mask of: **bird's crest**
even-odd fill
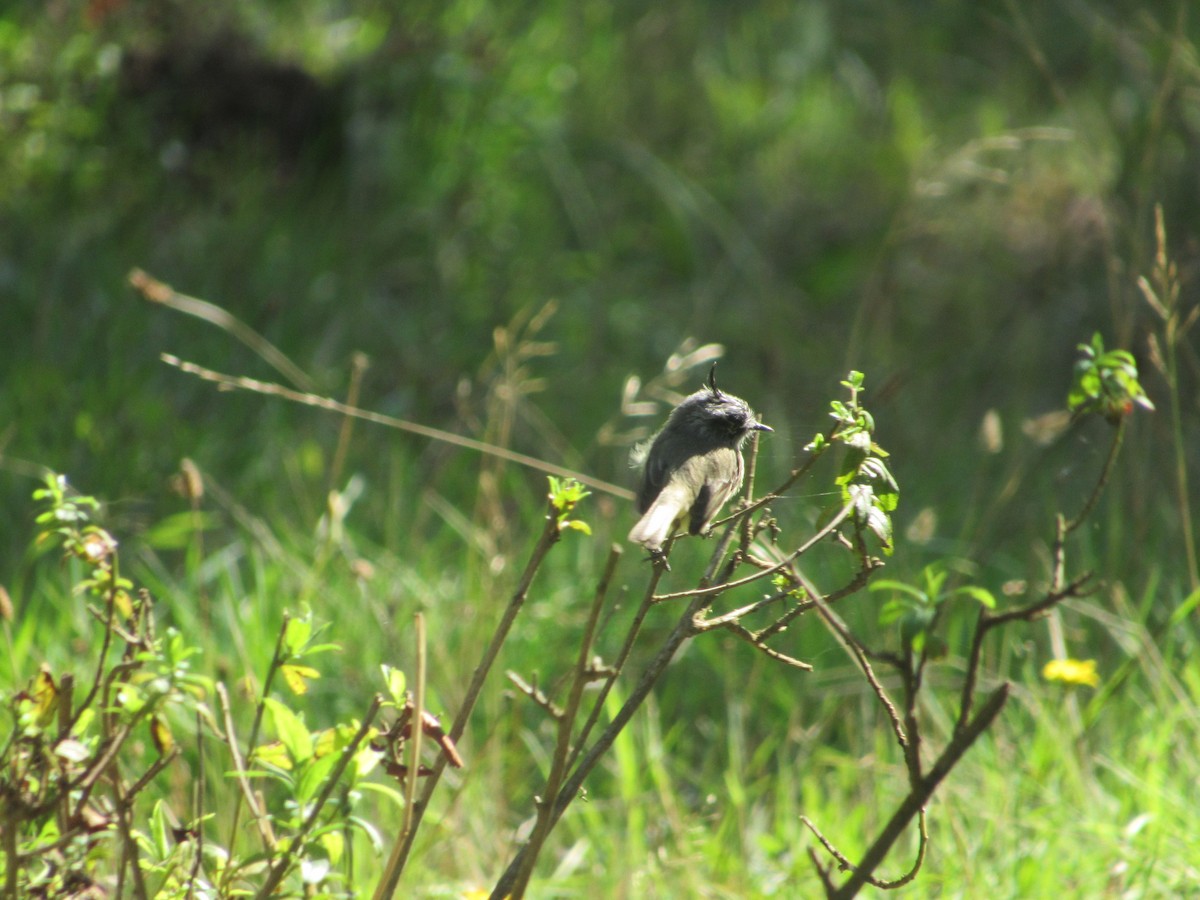
[[[708,385],[711,391],[719,398],[723,396],[715,381],[715,371],[717,364],[715,360],[710,369],[708,380]]]

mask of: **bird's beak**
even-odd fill
[[[751,425],[751,430],[761,431],[766,432],[773,432],[773,428],[764,424],[756,422],[752,427]]]

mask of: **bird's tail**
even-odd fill
[[[677,522],[686,516],[693,500],[686,488],[667,485],[628,534],[628,540],[642,545],[652,551],[660,550],[671,534]]]

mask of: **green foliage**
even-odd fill
[[[888,454],[873,440],[874,418],[860,403],[860,395],[865,391],[863,374],[853,370],[841,384],[851,393],[848,402],[832,401],[831,415],[838,424],[834,439],[847,449],[836,482],[841,490],[841,504],[852,508],[857,524],[873,533],[880,543],[885,554],[893,553],[891,513],[896,509],[899,499],[899,487],[884,461]],[[824,448],[825,440],[820,434],[807,448],[814,452]]]
[[[960,585],[950,590],[945,590],[945,583],[950,573],[944,562],[938,561],[925,566],[920,572],[916,584],[893,579],[874,579],[868,587],[871,592],[889,592],[893,595],[879,608],[878,621],[881,626],[899,625],[899,641],[906,652],[925,653],[932,659],[944,658],[948,650],[945,639],[931,633],[944,612],[942,607],[957,598],[967,598],[987,609],[996,608],[996,600],[991,591],[976,585]]]
[[[568,518],[579,503],[591,493],[579,482],[571,478],[559,479],[553,476],[548,476],[550,503],[555,512],[559,529],[568,528],[590,535],[592,530],[585,521]]]
[[[202,722],[237,744],[225,690],[195,668],[202,652],[172,626],[156,635],[151,595],[118,574],[117,541],[93,520],[100,503],[72,491],[63,476],[50,474],[34,497],[47,508],[38,516],[40,548],[54,543],[87,568],[74,584],[74,595],[99,599],[103,608],[88,607],[102,637],[88,684],[84,672],[54,672],[44,663],[26,686],[4,696],[9,732],[0,755],[0,788],[6,801],[0,814],[5,837],[3,878],[8,893],[65,895],[92,884],[129,883],[135,896],[188,897],[198,892],[238,895],[248,883],[283,884],[292,881],[316,888],[350,879],[343,850],[346,834],[358,828],[377,840],[375,830],[353,816],[359,781],[374,769],[382,754],[365,742],[372,732],[357,720],[313,732],[291,705],[264,692],[254,710],[248,768],[227,773],[244,787],[235,804],[248,797],[264,847],[246,852],[246,836],[235,829],[223,848],[211,833],[216,817],[199,794],[190,819],[183,819],[162,794],[169,767],[180,764],[183,750],[177,730],[202,743]],[[314,640],[321,631],[307,615],[285,618],[265,680],[269,688],[277,672],[296,696],[321,673],[303,662],[336,646]],[[248,792],[250,778],[271,778],[279,788],[275,793]],[[257,745],[257,731],[264,716],[275,743]],[[133,736],[145,733],[157,755],[151,758]],[[210,705],[214,696],[222,700],[224,723],[214,717]],[[203,859],[197,857],[200,831],[205,830]],[[126,648],[115,658],[109,648],[119,642]],[[335,787],[341,790],[339,803],[329,803]]]
[[[1100,333],[1095,333],[1090,344],[1081,344],[1077,347],[1084,357],[1076,363],[1073,382],[1068,398],[1068,405],[1072,412],[1098,413],[1113,423],[1130,414],[1136,405],[1151,411],[1154,407],[1138,380],[1137,366],[1132,354],[1125,350],[1117,349],[1106,351]]]
[[[1022,682],[1022,700],[946,788],[925,875],[929,892],[989,894],[1000,871],[1011,894],[1186,894],[1197,881],[1191,835],[1196,710],[1195,553],[1187,476],[1196,442],[1189,242],[1170,260],[1165,236],[1198,233],[1194,58],[1200,19],[1173,2],[1122,7],[802,2],[658,7],[592,2],[507,11],[470,2],[363,5],[230,3],[198,4],[9,4],[0,15],[0,353],[0,601],[4,689],[25,729],[54,729],[62,677],[97,649],[99,616],[137,614],[143,584],[194,654],[183,671],[250,687],[268,672],[283,611],[306,601],[335,627],[343,655],[279,663],[275,682],[304,723],[352,722],[378,663],[404,644],[398,623],[416,606],[432,611],[432,704],[453,705],[462,656],[483,642],[514,562],[471,518],[479,472],[475,463],[387,433],[358,430],[344,465],[367,485],[318,566],[311,531],[327,504],[337,424],[314,414],[206,390],[160,367],[163,350],[258,375],[220,333],[137,301],[123,283],[135,263],[226,307],[268,335],[335,397],[352,350],[373,357],[361,405],[482,435],[468,382],[497,323],[556,296],[558,357],[541,360],[545,392],[513,419],[511,444],[618,481],[626,454],[594,432],[614,415],[620,380],[659,365],[687,334],[722,343],[779,433],[759,458],[760,475],[789,463],[787,423],[806,435],[826,402],[826,374],[869,361],[876,417],[909,508],[935,514],[930,538],[905,543],[906,513],[888,512],[889,580],[942,600],[927,604],[900,588],[878,595],[894,614],[946,610],[935,624],[956,655],[973,585],[1006,604],[1009,584],[1037,587],[1048,575],[1023,555],[1097,444],[1088,422],[1047,446],[1021,437],[1039,411],[1058,404],[1063,386],[1045,360],[1097,330],[1128,346],[1156,325],[1134,380],[1172,413],[1128,429],[1131,457],[1076,547],[1106,585],[1101,597],[1061,611],[1071,654],[1096,659],[1103,682],[1075,727],[1072,698],[1039,683],[1050,631],[988,647],[997,671]],[[860,840],[899,760],[891,743],[874,741],[869,711],[848,667],[826,665],[817,691],[729,664],[740,648],[732,638],[687,653],[656,699],[663,712],[627,734],[632,809],[662,808],[645,831],[613,830],[625,810],[595,789],[586,825],[568,821],[555,887],[586,893],[816,893],[796,807],[841,829],[843,847]],[[342,154],[332,161],[304,143],[296,160],[282,159],[253,131],[189,134],[156,110],[214,96],[210,89],[142,98],[123,90],[121,70],[139,51],[200,52],[215,32],[262,61],[306,68],[337,98],[329,129]],[[535,767],[519,750],[537,731],[500,690],[482,699],[474,778],[455,807],[516,819],[502,798]],[[144,794],[154,825],[133,836],[168,892],[184,890],[196,845],[172,837],[179,824],[209,823],[209,848],[225,848],[232,794],[217,776],[202,820],[181,795]],[[27,551],[31,461],[50,463],[113,502],[100,531],[53,534]],[[532,628],[514,635],[514,657],[544,660],[548,638],[579,626],[572,586],[595,567],[592,542],[572,540],[528,601]],[[465,829],[421,856],[418,880],[435,891],[467,891],[504,851],[503,837]],[[1081,410],[1124,415],[1131,373],[1118,357],[1107,384],[1092,346]],[[836,490],[874,540],[881,540],[887,482],[867,471]],[[163,488],[182,456],[193,457],[216,482],[203,510],[185,510]],[[165,724],[188,760],[197,756],[187,699],[174,714],[147,714],[131,739],[151,749]],[[543,492],[510,468],[497,488],[507,523],[541,516]],[[105,714],[98,700],[58,744],[68,762],[97,740]],[[1004,455],[980,454],[971,422],[993,407],[1005,426]],[[598,537],[623,533],[626,508],[600,497],[586,517]],[[829,662],[818,628],[787,631],[797,656]],[[949,557],[951,576],[934,591],[923,567]],[[785,526],[810,514],[803,500],[776,509]],[[359,784],[395,812],[384,780]],[[406,685],[393,668],[387,695],[400,706]],[[1121,274],[1144,272],[1144,304]],[[319,848],[302,862],[308,879],[320,875]],[[39,848],[63,840],[52,820]]]

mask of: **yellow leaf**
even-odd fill
[[[304,695],[308,688],[306,679],[313,679],[321,677],[319,671],[311,667],[291,664],[281,665],[281,671],[288,686],[295,695]]]
[[[119,589],[114,591],[112,597],[118,612],[126,619],[132,618],[133,614],[133,604],[130,595],[124,590]]]
[[[166,756],[174,749],[175,743],[172,733],[164,721],[157,716],[151,716],[150,721],[150,727],[152,740],[156,749],[161,756]]]
[[[50,670],[43,664],[34,681],[32,696],[35,704],[37,717],[37,724],[43,728],[49,725],[52,721],[57,708],[58,698],[58,689]]]
[[[292,761],[287,749],[281,741],[277,741],[258,746],[252,754],[252,760],[260,761],[277,768],[290,771],[292,767]]]
[[[331,831],[323,833],[319,839],[328,856],[330,863],[335,866],[340,862],[344,849],[344,838],[342,833],[337,831]]]

